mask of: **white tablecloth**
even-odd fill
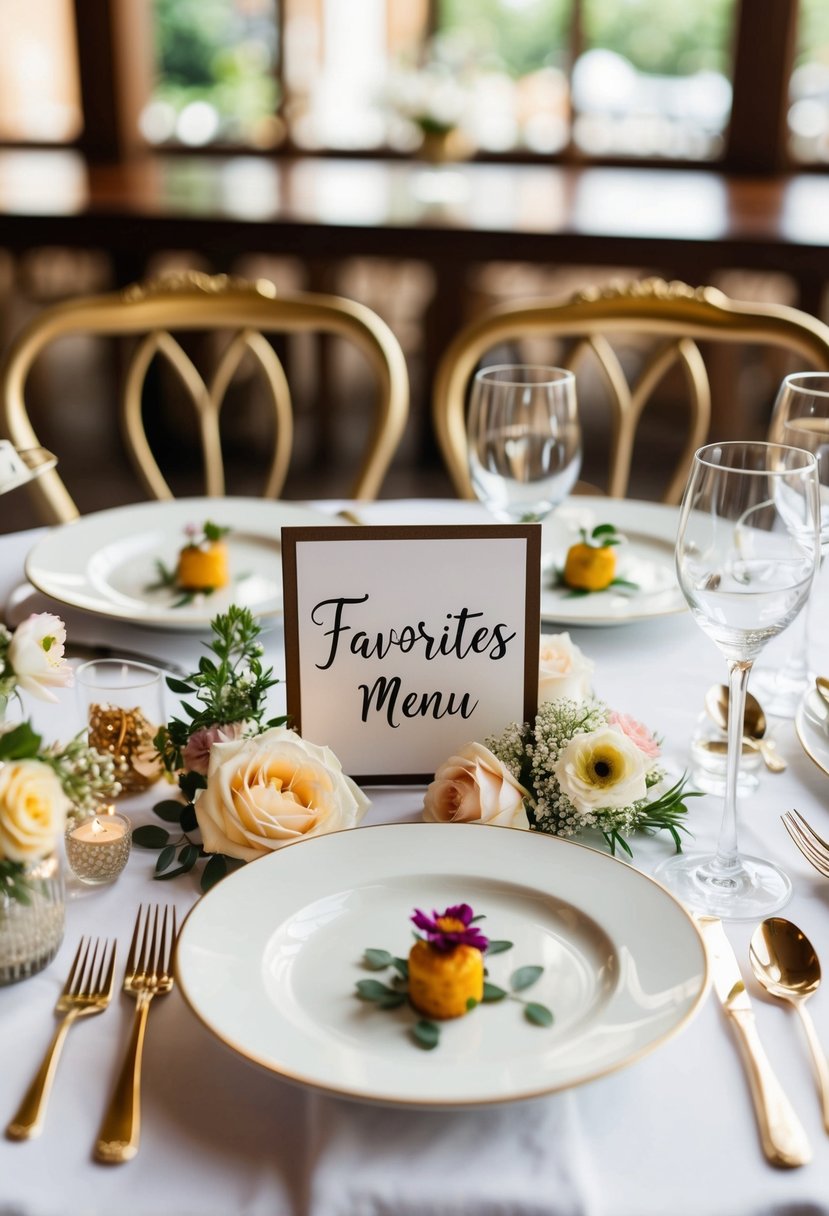
[[[548,1216],[587,1212],[592,1216],[751,1216],[829,1212],[829,1152],[805,1043],[793,1011],[767,998],[751,976],[747,950],[752,925],[727,925],[754,1002],[761,1037],[811,1139],[815,1160],[797,1171],[775,1171],[762,1158],[748,1090],[731,1031],[715,1001],[709,999],[687,1030],[633,1066],[576,1090],[529,1102],[472,1112],[430,1113],[383,1110],[309,1093],[251,1067],[216,1041],[193,1017],[176,990],[152,1009],[144,1060],[142,1141],[139,1156],[129,1165],[108,1168],[92,1162],[91,1150],[122,1054],[134,1004],[120,995],[104,1015],[74,1027],[68,1038],[42,1136],[26,1144],[0,1141],[0,1216],[393,1216]],[[570,630],[582,649],[596,661],[595,689],[605,700],[648,722],[665,736],[667,759],[680,771],[687,763],[687,745],[707,687],[724,679],[724,663],[687,614],[615,628]],[[185,912],[199,895],[194,875],[162,885],[151,883],[155,855],[135,848],[125,874],[109,889],[81,892],[68,901],[66,938],[56,961],[37,977],[0,990],[0,1122],[11,1117],[52,1032],[52,1007],[81,934],[117,934],[124,955],[138,902],[166,897]],[[801,751],[790,722],[777,727],[778,746],[791,764],[785,775],[764,774],[757,794],[741,805],[743,850],[780,859],[795,882],[795,896],[786,911],[829,959],[829,884],[808,867],[785,834],[778,815],[795,805],[822,831],[829,831],[828,780]],[[143,630],[65,611],[73,640],[118,644],[190,665],[199,645],[192,637]],[[366,823],[420,819],[421,790],[374,790]],[[0,604],[21,580],[24,558],[36,533],[0,537]],[[29,704],[44,731],[64,739],[78,726],[72,693],[65,693],[55,710]],[[722,803],[709,796],[692,807],[697,844],[714,845]],[[374,505],[371,521],[429,520],[430,506]],[[667,840],[636,841],[636,864],[648,871],[670,852]],[[811,1005],[819,1033],[829,1046],[829,994],[819,990]],[[135,823],[151,821],[152,794],[125,804]],[[267,634],[267,659],[282,670],[281,638]],[[769,647],[768,660],[780,659],[790,643],[785,636]],[[814,656],[829,673],[829,647]]]

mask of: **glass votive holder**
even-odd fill
[[[163,673],[160,669],[135,661],[114,658],[89,661],[77,667],[75,680],[81,715],[87,728],[89,745],[102,752],[108,752],[114,757],[116,774],[123,795],[140,792],[156,782],[162,776],[162,765],[153,741],[164,719]]]
[[[102,885],[114,882],[125,867],[130,853],[132,835],[130,822],[126,817],[116,812],[102,808],[100,812],[81,821],[68,824],[65,835],[65,848],[68,865],[79,881],[87,885]]]
[[[698,718],[691,745],[690,778],[695,788],[720,797],[725,795],[727,763],[727,735],[704,711]],[[761,754],[751,741],[744,740],[738,768],[737,785],[737,797],[745,797],[755,792],[759,784],[759,770],[762,764]]]

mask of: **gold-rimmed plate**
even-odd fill
[[[51,530],[36,543],[25,561],[27,579],[42,593],[63,604],[92,613],[149,627],[182,630],[207,630],[213,618],[233,604],[250,608],[259,617],[274,617],[282,611],[281,527],[335,525],[343,522],[298,504],[244,497],[204,498],[150,501],[97,512]],[[174,570],[179,550],[185,542],[185,526],[192,524],[199,528],[207,521],[229,528],[228,541],[230,584],[210,595],[197,595],[183,604],[175,589],[159,587],[151,589],[158,580],[157,561]]]
[[[807,691],[800,703],[795,716],[795,728],[798,739],[806,755],[825,773],[829,776],[829,710],[816,690],[812,688]]]
[[[220,1040],[244,1057],[288,1080],[359,1100],[409,1107],[466,1107],[523,1099],[576,1085],[630,1064],[684,1028],[699,1006],[706,986],[706,957],[698,931],[684,908],[666,890],[634,868],[585,846],[531,832],[471,825],[407,823],[368,827],[319,837],[289,846],[234,873],[209,892],[191,912],[178,939],[176,977],[193,1012]],[[439,909],[460,902],[471,903],[489,937],[513,942],[512,948],[488,961],[490,982],[508,988],[510,975],[522,965],[543,965],[543,975],[525,996],[553,1010],[552,1027],[531,1025],[513,999],[480,1006],[467,1015],[442,1025],[440,1046],[428,1053],[414,1045],[409,1034],[417,1016],[408,1005],[387,1012],[355,997],[356,982],[378,976],[361,967],[362,951],[371,946],[404,957],[411,944],[412,909]]]

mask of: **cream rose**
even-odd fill
[[[582,700],[591,697],[591,677],[595,663],[586,657],[576,644],[572,642],[569,633],[542,636],[539,658],[539,678],[538,705],[563,698]]]
[[[39,860],[53,851],[64,829],[70,803],[55,772],[49,765],[33,759],[0,763],[0,860],[27,862]]]
[[[428,821],[485,823],[524,828],[529,827],[524,800],[530,796],[500,760],[484,746],[474,742],[467,745],[456,755],[449,758],[436,772],[434,781],[428,786],[424,799],[423,819]]]
[[[205,849],[250,861],[293,841],[358,825],[370,803],[353,781],[343,773],[340,763],[330,749],[312,744],[285,727],[276,727],[256,736],[211,745],[206,788],[196,797],[195,810]]]
[[[31,615],[19,625],[12,635],[7,654],[7,662],[14,674],[17,684],[25,691],[40,699],[53,702],[58,701],[49,688],[70,686],[73,680],[72,668],[64,658],[64,647],[66,639],[65,626],[59,617],[49,613],[40,613]]]
[[[563,749],[553,769],[561,790],[580,811],[628,806],[646,796],[646,774],[649,760],[632,740],[615,727],[606,726],[591,732],[573,736]]]

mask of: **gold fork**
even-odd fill
[[[116,943],[82,938],[80,942],[64,987],[55,1005],[55,1014],[63,1014],[42,1062],[29,1087],[17,1112],[6,1128],[7,1137],[14,1140],[28,1139],[38,1135],[42,1128],[47,1104],[64,1040],[70,1026],[80,1018],[103,1012],[112,997]]]
[[[781,818],[787,832],[798,849],[816,870],[825,877],[829,877],[829,843],[820,836],[811,826],[803,816],[793,808],[792,812],[786,812]]]
[[[136,999],[136,1011],[126,1056],[108,1108],[103,1120],[95,1148],[96,1160],[107,1163],[119,1163],[132,1159],[138,1151],[140,1135],[140,1085],[143,1044],[150,1005],[154,997],[168,993],[174,987],[171,965],[176,935],[175,909],[165,907],[162,916],[157,905],[147,909],[142,921],[143,907],[139,907],[127,962],[123,990]]]

